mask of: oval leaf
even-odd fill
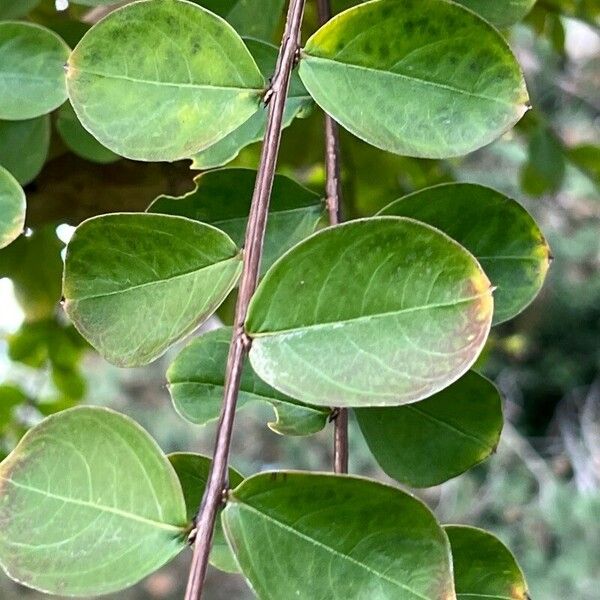
[[[455,0],[459,3],[469,8],[497,27],[508,27],[522,20],[531,10],[535,4],[536,0]]]
[[[176,474],[154,440],[131,419],[103,408],[81,407],[62,412],[47,419],[27,433],[13,452],[0,466],[0,562],[10,577],[28,586],[52,594],[85,596],[103,594],[128,587],[159,568],[185,547],[187,532],[184,498]]]
[[[256,170],[237,168],[219,170],[206,173],[195,178],[196,190],[180,197],[162,196],[156,199],[149,208],[148,212],[177,215],[212,224],[227,233],[239,247],[243,246],[248,218],[256,177]],[[278,257],[294,245],[315,231],[317,224],[324,213],[323,203],[318,195],[283,175],[276,175],[274,180],[261,265],[261,269],[264,273]]]
[[[475,361],[488,335],[492,316],[493,302],[489,281],[473,257],[454,241],[435,229],[412,220],[394,217],[379,217],[352,222],[317,233],[288,252],[267,273],[251,301],[245,330],[253,338],[250,360],[258,376],[280,391],[309,404],[332,406],[375,406],[398,405],[418,401],[444,388],[460,377]]]
[[[400,482],[415,487],[427,487],[439,484],[458,475],[487,458],[495,449],[499,441],[503,420],[501,399],[498,390],[489,380],[471,371],[446,389],[421,402],[399,407],[355,409],[358,424],[374,457],[386,474]]]
[[[514,125],[527,110],[528,97],[523,77],[515,58],[499,33],[479,17],[455,4],[444,0],[375,0],[348,10],[332,19],[308,40],[300,65],[300,75],[307,89],[319,105],[349,131],[373,145],[400,154],[420,157],[443,158],[465,154],[491,142]]]
[[[443,527],[450,541],[453,561],[457,600],[529,600],[525,578],[512,553],[493,535],[485,531],[471,527],[453,525]]]
[[[460,243],[476,257],[497,290],[494,296],[495,302],[493,323],[497,324],[513,317],[522,311],[535,298],[542,286],[550,263],[550,249],[535,221],[524,208],[515,201],[492,189],[472,184],[443,184],[422,190],[395,201],[381,210],[379,214],[409,217],[429,224],[439,229]]]
[[[70,104],[66,103],[59,110],[56,122],[56,128],[66,146],[75,154],[87,160],[103,164],[114,162],[120,157],[100,144],[88,131],[84,129]]]
[[[252,143],[263,139],[265,133],[267,117],[267,106],[261,105],[257,112],[238,128],[219,141],[194,156],[191,168],[201,170],[217,167],[225,164],[235,158],[243,148]],[[306,112],[312,105],[312,99],[304,87],[296,71],[291,75],[290,86],[283,118],[283,127],[290,125],[294,118]],[[278,53],[278,49],[273,45],[247,38],[246,44],[265,79],[272,77],[275,71]]]
[[[178,476],[182,487],[187,509],[188,520],[192,522],[196,515],[202,499],[210,471],[211,459],[201,455],[190,453],[175,453],[167,455]],[[225,539],[219,517],[215,525],[210,561],[212,565],[225,572],[239,572],[238,566]],[[244,480],[243,476],[234,469],[230,467],[228,471],[229,487],[236,487]]]
[[[167,372],[170,393],[176,410],[184,418],[193,423],[202,425],[219,417],[223,399],[226,364],[232,333],[231,328],[223,328],[205,334],[194,340],[181,352],[170,366]],[[268,424],[272,430],[283,435],[309,435],[325,428],[330,410],[303,405],[281,393],[262,381],[254,372],[249,364],[244,364],[237,407],[243,407],[246,403],[255,401],[269,403],[275,411],[276,421]]]
[[[48,29],[32,23],[16,22],[0,22],[0,119],[15,120],[30,119],[48,113],[62,104],[67,98],[64,67],[69,55],[70,49],[60,37]]]
[[[363,479],[320,474],[273,472],[251,477],[231,492],[222,519],[226,535],[242,571],[261,600],[279,600],[283,599],[314,600],[318,589],[318,597],[339,600],[362,598],[373,600],[455,600],[447,539],[428,508],[417,499],[394,488]]]
[[[65,310],[81,334],[109,361],[120,366],[138,366],[150,362],[162,354],[171,345],[192,331],[216,309],[236,283],[241,270],[241,260],[236,246],[228,236],[214,227],[184,218],[141,213],[104,215],[87,220],[78,227],[67,247],[63,288]]]
[[[192,3],[178,0],[154,0],[150,2],[135,2],[111,13],[86,33],[71,55],[68,66],[68,88],[70,99],[81,122],[104,146],[125,157],[146,161],[173,160],[190,156],[224,137],[248,119],[258,108],[264,81],[251,55],[234,29],[220,18]]]
[[[0,121],[0,165],[8,169],[21,185],[25,185],[33,180],[40,172],[47,158],[50,141],[50,118],[47,114],[33,119],[18,121]]]
[[[23,190],[15,178],[4,168],[0,166],[0,248],[4,248],[18,237],[22,233],[25,221],[26,203],[26,198]]]

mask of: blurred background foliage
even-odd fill
[[[536,217],[548,237],[555,259],[542,295],[516,320],[495,329],[478,366],[498,383],[504,393],[506,424],[497,454],[481,466],[441,486],[420,492],[445,522],[478,524],[495,532],[512,547],[526,572],[533,600],[597,600],[600,583],[600,93],[600,0],[539,0],[524,22],[505,32],[524,69],[534,109],[505,137],[468,157],[443,162],[399,157],[377,150],[346,133],[342,134],[344,217],[348,219],[371,214],[400,195],[448,180],[487,184],[517,199]],[[163,375],[177,348],[148,368],[120,370],[100,360],[66,321],[60,308],[62,251],[73,227],[89,216],[118,211],[142,211],[158,194],[180,194],[193,188],[189,162],[144,164],[120,159],[99,145],[85,132],[69,109],[63,107],[50,116],[28,121],[0,123],[0,161],[25,187],[28,200],[27,231],[0,254],[0,456],[7,455],[26,430],[50,413],[84,402],[111,406],[138,419],[160,442],[165,450],[211,451],[214,426],[196,428],[182,421],[171,407]],[[249,407],[238,414],[232,462],[244,475],[272,467],[328,469],[331,462],[331,428],[309,438],[281,438],[264,426],[267,409]],[[285,130],[279,169],[320,192],[324,184],[322,116],[316,109]],[[0,19],[24,18],[55,29],[71,46],[108,10],[71,4],[60,13],[51,0],[0,0]],[[188,556],[183,557],[131,590],[117,595],[124,600],[181,598]],[[210,571],[206,599],[249,598],[249,592],[239,577]],[[386,479],[370,456],[357,427],[351,423],[351,471]],[[7,600],[39,596],[0,577],[0,597]],[[256,167],[260,145],[256,143],[242,150],[230,165]],[[315,6],[308,2],[305,31],[307,35],[316,28]],[[337,10],[353,2],[335,0]],[[219,316],[227,322],[226,309]]]

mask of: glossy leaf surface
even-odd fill
[[[220,18],[192,3],[179,0],[154,0],[150,2],[136,2],[113,12],[95,26],[82,39],[69,58],[67,80],[70,99],[81,122],[104,146],[125,157],[146,161],[171,160],[188,157],[224,137],[248,119],[257,109],[264,82],[256,64],[238,34]]]
[[[32,23],[18,22],[0,22],[0,119],[13,120],[30,119],[48,113],[62,104],[67,96],[66,92],[64,66],[68,58],[70,49],[61,38],[48,29]]]
[[[17,181],[7,170],[0,166],[0,248],[4,248],[14,240],[22,233],[25,221],[26,199],[23,190]]]
[[[422,399],[444,388],[460,377],[474,362],[487,338],[492,317],[493,303],[489,281],[473,257],[454,241],[435,229],[412,220],[395,217],[378,217],[352,222],[317,233],[288,252],[267,273],[252,300],[245,328],[253,339],[250,360],[259,377],[280,391],[309,404],[332,406],[380,406],[405,404]]]
[[[78,227],[67,248],[63,289],[65,310],[80,332],[107,360],[120,366],[138,366],[156,359],[171,345],[192,331],[217,308],[235,284],[241,270],[241,260],[236,246],[227,235],[213,227],[184,218],[140,213],[106,215],[90,219]]]
[[[513,555],[500,540],[488,532],[472,527],[451,525],[444,528],[451,544],[457,600],[529,600],[525,579]]]
[[[66,146],[75,154],[87,160],[103,164],[113,162],[119,159],[119,156],[114,153],[100,144],[88,131],[84,129],[70,104],[67,103],[60,108],[56,122],[56,128]]]
[[[267,107],[262,103],[257,112],[238,128],[219,141],[194,156],[191,168],[201,170],[212,168],[223,165],[236,157],[243,148],[252,143],[263,139],[266,127],[267,113]],[[284,127],[289,125],[295,117],[310,109],[312,105],[312,99],[304,87],[296,71],[292,71],[289,93],[283,118]],[[277,59],[278,49],[273,45],[248,38],[245,42],[266,81],[273,76]]]
[[[405,406],[381,408],[355,409],[359,426],[374,457],[384,471],[399,482],[415,487],[427,487],[439,484],[458,475],[487,458],[495,449],[499,441],[503,420],[501,400],[498,390],[490,381],[474,372],[470,371],[449,387],[423,401]]]
[[[45,162],[48,152],[50,140],[50,117],[45,115],[33,119],[18,121],[0,121],[0,165],[6,168],[17,180],[22,186],[30,182],[40,173]]]
[[[284,598],[314,600],[316,589],[319,597],[334,600],[365,598],[372,600],[454,600],[454,596],[448,542],[430,511],[424,504],[399,490],[369,480],[320,474],[284,472],[261,474],[248,479],[231,493],[222,517],[225,532],[244,574],[260,600],[280,600]]]
[[[186,516],[183,495],[175,473],[160,449],[144,430],[128,418],[103,408],[82,407],[62,412],[47,419],[26,434],[17,447],[0,466],[0,523],[0,562],[11,577],[31,587],[53,594],[87,596],[117,591],[133,584],[158,568],[182,550],[186,540]]]
[[[188,522],[192,522],[196,515],[199,508],[209,475],[211,463],[211,459],[201,455],[190,453],[174,453],[167,456],[177,474],[182,487],[187,509]],[[211,564],[221,570],[228,572],[239,572],[237,564],[225,539],[220,520],[218,516],[213,537],[213,543],[210,558]],[[237,487],[243,480],[243,476],[233,468],[228,469],[229,487]]]
[[[243,246],[248,217],[256,176],[255,170],[236,168],[211,171],[195,178],[196,190],[179,198],[166,196],[158,197],[148,209],[150,212],[177,215],[211,224],[226,232],[239,247]],[[283,175],[276,175],[274,181],[261,266],[263,272],[288,249],[314,232],[318,222],[323,214],[323,203],[318,195]]]
[[[179,414],[193,423],[201,425],[218,418],[223,400],[225,374],[228,351],[232,335],[231,328],[223,328],[205,334],[194,340],[179,354],[167,371],[170,393],[175,407]],[[325,427],[329,413],[328,409],[303,405],[274,389],[262,381],[255,373],[247,362],[243,370],[237,407],[241,407],[250,402],[267,402],[273,407],[277,421],[269,423],[269,427],[274,431],[283,435],[307,435],[317,432]]]
[[[549,247],[537,224],[528,212],[517,202],[492,189],[472,184],[445,184],[422,190],[395,201],[381,210],[379,214],[409,217],[429,224],[441,230],[461,244],[475,256],[496,289],[494,296],[494,325],[507,320],[518,314],[535,298],[542,286],[550,263]]]
[[[508,27],[522,20],[531,10],[535,4],[536,0],[455,0],[459,3],[469,8],[497,27]]]
[[[337,16],[315,33],[307,42],[300,65],[300,75],[306,87],[318,104],[348,130],[374,146],[402,155],[433,158],[444,158],[465,154],[491,142],[515,124],[527,109],[528,97],[523,77],[515,58],[499,33],[476,15],[451,2],[443,0],[376,0],[350,9]]]

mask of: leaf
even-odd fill
[[[100,144],[88,131],[84,129],[70,104],[64,104],[59,111],[56,126],[57,130],[66,146],[75,154],[87,160],[103,164],[113,162],[119,159],[119,156],[114,153]]]
[[[26,15],[38,5],[41,0],[0,0],[0,19],[5,20],[21,18]]]
[[[252,143],[263,139],[265,133],[267,117],[267,107],[262,103],[257,112],[238,128],[219,141],[192,157],[192,169],[203,170],[220,166],[234,159],[244,147]],[[283,117],[283,127],[287,127],[297,116],[301,116],[312,107],[312,99],[304,87],[296,71],[291,75],[290,88]],[[247,39],[245,42],[265,79],[269,79],[275,72],[278,50],[275,46],[257,40]]]
[[[280,22],[285,0],[192,0],[198,4],[226,19],[238,32],[241,36],[250,37],[271,41]]]
[[[2,433],[11,423],[13,416],[14,409],[27,401],[27,396],[21,388],[11,384],[0,384],[0,433]]]
[[[526,193],[532,196],[540,196],[546,193],[555,193],[559,191],[563,183],[566,169],[565,157],[561,141],[549,129],[539,128],[530,137],[528,150],[529,154],[528,160],[521,173],[521,186]]]
[[[477,258],[493,285],[497,287],[494,297],[494,325],[513,318],[532,302],[542,287],[550,262],[550,248],[536,222],[522,206],[515,201],[492,189],[480,185],[459,183],[455,184],[445,184],[424,189],[397,200],[382,209],[379,214],[409,217],[426,223],[439,229],[461,244]]]
[[[195,329],[216,309],[236,283],[241,271],[241,261],[238,249],[227,235],[211,226],[179,217],[147,214],[122,213],[97,217],[87,220],[78,227],[67,247],[63,288],[65,310],[79,331],[106,360],[120,366],[138,366],[149,363],[165,352],[168,347]]]
[[[47,114],[30,120],[14,121],[0,121],[0,164],[8,170],[22,186],[33,181],[40,172],[47,158],[50,140],[50,119]]]
[[[167,371],[169,390],[176,410],[184,418],[193,423],[201,425],[218,418],[223,400],[225,374],[228,351],[232,336],[231,328],[222,328],[202,335],[193,340],[176,358]],[[238,408],[254,401],[269,403],[275,411],[276,421],[268,424],[270,428],[277,433],[284,435],[308,435],[319,431],[325,427],[330,410],[303,405],[272,388],[256,375],[249,364],[244,364],[238,401]]]
[[[62,104],[67,99],[64,71],[64,66],[67,61],[70,49],[60,37],[48,29],[32,23],[18,22],[0,22],[0,119],[13,120],[21,120],[30,119],[50,112]]]
[[[365,598],[371,600],[455,600],[447,539],[429,509],[417,499],[397,489],[366,479],[294,472],[271,472],[251,477],[230,493],[222,518],[225,533],[242,570],[260,600],[279,600],[284,599],[313,600],[317,597],[338,600]]]
[[[444,528],[451,544],[456,590],[458,600],[529,600],[526,583],[523,574],[511,552],[493,535],[485,531],[471,527],[450,525]]]
[[[446,387],[461,376],[475,361],[487,337],[492,317],[493,301],[489,281],[473,257],[455,242],[437,230],[413,220],[395,217],[375,217],[351,222],[319,232],[296,246],[280,259],[265,276],[251,302],[245,328],[253,340],[249,358],[258,376],[280,391],[309,404],[331,406],[380,406],[405,404],[423,399]]]
[[[184,499],[176,474],[154,440],[131,419],[104,408],[79,407],[51,416],[26,434],[17,447],[0,466],[0,562],[9,576],[25,585],[48,593],[80,596],[97,595],[119,590],[132,585],[167,562],[185,547],[187,531]]]
[[[358,424],[374,457],[386,474],[400,482],[415,487],[428,487],[442,483],[462,473],[484,460],[493,452],[498,444],[503,423],[501,398],[497,389],[490,381],[474,372],[470,371],[446,389],[421,402],[399,407],[355,409]]]
[[[595,146],[591,144],[584,144],[568,149],[568,157],[573,164],[582,172],[586,175],[598,186],[600,186],[600,146]]]
[[[252,57],[236,32],[220,18],[192,3],[178,0],[155,0],[151,2],[135,2],[111,13],[86,33],[69,58],[67,82],[70,99],[82,124],[102,144],[116,153],[129,158],[148,161],[171,161],[187,157],[223,138],[249,118],[258,108],[264,82]]]
[[[308,40],[300,63],[300,75],[304,84],[317,103],[346,129],[374,146],[399,154],[431,158],[444,158],[466,154],[491,142],[514,125],[528,109],[528,97],[523,76],[515,58],[499,33],[471,12],[444,0],[375,0],[348,10],[333,18]]]
[[[182,487],[187,509],[187,516],[189,522],[193,521],[199,508],[209,475],[211,463],[211,458],[191,453],[176,453],[167,455],[179,478]],[[225,538],[219,517],[216,522],[210,559],[212,565],[225,572],[236,573],[239,569]],[[236,487],[244,480],[243,476],[234,469],[230,467],[228,471],[229,487]]]
[[[472,10],[497,27],[508,27],[517,23],[523,19],[531,10],[535,4],[536,0],[504,0],[499,2],[498,0],[455,0],[459,3]]]
[[[249,169],[235,168],[218,170],[202,174],[195,178],[196,189],[182,197],[160,196],[149,206],[148,212],[177,215],[212,224],[227,233],[239,247],[243,246],[248,218],[257,172]],[[274,181],[262,259],[261,270],[263,274],[275,260],[295,244],[313,233],[324,212],[323,204],[319,196],[286,176],[277,174]]]
[[[4,168],[0,166],[0,248],[4,248],[17,238],[23,231],[25,221],[26,199],[23,190],[16,179]]]

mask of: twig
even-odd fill
[[[327,208],[330,226],[337,225],[340,221],[341,190],[340,181],[340,150],[338,125],[329,115],[325,114],[325,147]],[[348,414],[347,409],[334,409],[334,472],[339,473],[348,473]],[[330,0],[317,0],[318,15],[321,26],[331,19]]]
[[[289,87],[290,76],[296,61],[300,29],[306,0],[290,0],[286,24],[275,73],[269,91],[267,126],[252,201],[246,234],[243,267],[235,313],[234,329],[227,362],[223,404],[217,430],[212,466],[201,505],[196,520],[196,533],[193,556],[185,598],[187,600],[198,600],[201,596],[212,540],[215,521],[227,487],[227,470],[231,439],[243,363],[251,342],[243,330],[250,300],[255,291],[257,285],[269,205],[281,137],[282,119]]]

